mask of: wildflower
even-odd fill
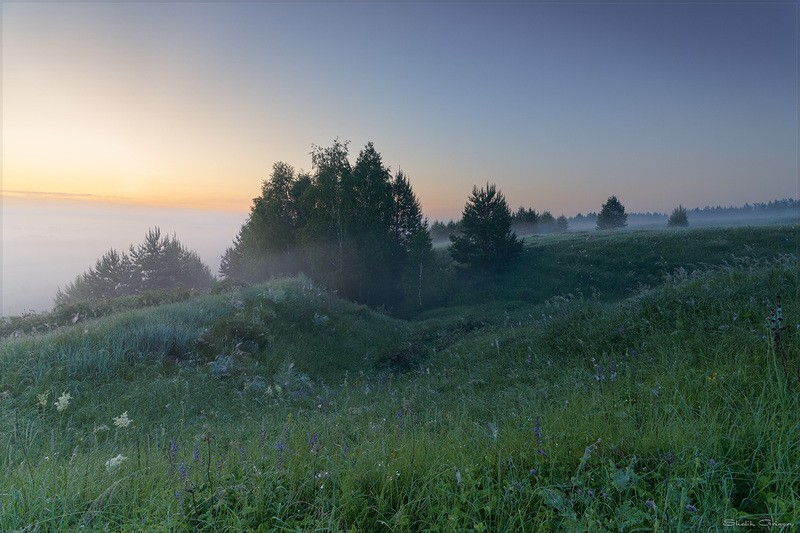
[[[542,438],[540,422],[539,417],[536,417],[535,424],[533,430],[538,450],[537,451],[538,454],[544,456],[546,455],[545,451],[542,448]]]
[[[653,499],[648,499],[647,501],[646,499],[645,505],[649,508],[654,511],[657,511],[657,506]]]
[[[275,390],[276,394],[280,395],[282,391],[282,387],[280,385],[276,384],[275,386]]]
[[[178,470],[179,476],[182,482],[185,482],[187,475],[187,469],[185,464],[181,463],[178,468]]]
[[[118,454],[117,456],[112,458],[108,460],[105,464],[106,469],[109,473],[114,471],[128,458]]]
[[[455,478],[457,485],[461,485],[462,483],[462,476],[458,468],[455,468]]]
[[[110,429],[108,425],[102,424],[102,425],[94,427],[93,431],[93,435],[101,432],[109,431]]]
[[[530,469],[529,474],[530,477],[537,475],[537,470],[535,469]]]
[[[496,425],[496,424],[489,422],[488,427],[490,431],[492,439],[496,442],[498,438],[498,429]]]
[[[690,504],[687,504],[686,507],[685,507],[688,512],[693,512],[691,513],[697,512],[697,508],[694,506]]]
[[[596,381],[600,382],[605,380],[604,370],[602,366],[601,365],[597,365],[596,367],[596,371],[594,377]]]
[[[653,388],[651,388],[651,393],[654,397],[658,398],[660,395],[660,388],[661,387],[657,386]]]
[[[132,420],[128,417],[128,413],[126,410],[122,415],[113,418],[114,424],[117,428],[127,428],[131,424]]]
[[[195,447],[193,451],[193,461],[196,463],[198,463],[200,459],[200,451],[198,446],[195,446]]]
[[[267,395],[272,396],[273,394],[273,387],[270,385],[269,385],[266,390]]]
[[[713,384],[716,382],[717,378],[717,372],[715,371],[709,376],[708,376],[707,380],[709,384]]]
[[[264,449],[266,442],[267,431],[265,427],[262,427],[260,433],[260,448]]]
[[[169,463],[174,467],[175,462],[178,449],[177,443],[174,437],[172,437],[169,444],[168,457]]]
[[[179,508],[182,508],[183,506],[182,496],[180,491],[176,489],[175,493],[175,497]]]
[[[282,468],[283,460],[282,456],[284,449],[285,445],[283,440],[279,440],[276,446],[277,452],[278,450],[278,455],[277,468],[280,469]]]
[[[68,407],[70,402],[72,398],[70,392],[63,392],[61,396],[59,397],[57,402],[54,403],[58,412],[62,412]]]
[[[319,440],[318,434],[316,432],[310,437],[309,442],[309,447],[311,452],[316,454],[318,450]]]
[[[613,381],[617,378],[617,371],[613,359],[611,359],[609,364],[610,376],[610,380]]]
[[[708,463],[711,468],[715,468],[719,465],[718,464],[712,457],[711,459],[709,459]]]
[[[43,408],[47,406],[48,403],[49,391],[45,391],[45,392],[37,395],[37,405]]]

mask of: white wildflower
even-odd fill
[[[48,403],[49,391],[46,391],[42,393],[37,395],[37,405],[41,407],[46,407]]]
[[[126,410],[122,415],[113,418],[114,424],[117,428],[127,428],[131,424],[132,420],[128,417],[128,413]]]
[[[281,386],[276,384],[275,386],[275,390],[277,394],[281,394],[282,390],[282,388]]]
[[[109,431],[110,429],[108,425],[104,424],[102,424],[102,425],[94,427],[93,430],[93,434],[96,434],[102,432]]]
[[[62,412],[68,407],[70,402],[72,398],[70,392],[63,392],[61,396],[59,397],[57,402],[54,403],[58,412]]]
[[[117,456],[110,459],[105,463],[106,469],[108,473],[115,471],[127,458],[120,454],[117,455]]]

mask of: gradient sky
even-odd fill
[[[404,169],[430,218],[458,218],[473,184],[498,183],[513,207],[523,205],[569,215],[597,210],[610,194],[618,195],[629,211],[670,211],[676,205],[727,205],[797,196],[797,2],[718,3],[441,4],[385,4],[7,3],[2,4],[3,190],[93,195],[117,201],[245,211],[277,160],[309,171],[311,143],[328,146],[335,137],[351,140],[352,158],[371,139],[393,170]]]

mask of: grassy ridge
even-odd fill
[[[796,228],[691,232],[697,243],[686,244],[682,232],[625,233],[600,237],[574,236],[536,242],[529,257],[537,262],[561,254],[563,262],[493,280],[473,280],[453,298],[459,304],[431,311],[414,321],[401,321],[337,299],[301,278],[111,316],[46,335],[2,343],[0,446],[4,475],[0,481],[0,530],[112,529],[125,530],[305,530],[315,528],[352,531],[463,530],[667,530],[722,529],[726,520],[790,523],[800,515],[800,402],[797,386],[785,374],[765,321],[778,293],[783,299],[782,349],[794,366],[798,364],[798,262],[786,241]],[[679,245],[689,250],[656,266],[639,259]],[[580,272],[593,273],[592,290],[570,290]],[[649,277],[660,286],[632,292],[628,284]],[[73,399],[62,412],[53,405],[65,390]],[[116,428],[113,420],[127,410],[133,424]],[[620,286],[621,261],[633,267]],[[127,458],[117,468],[106,462],[120,454]],[[563,280],[545,292],[543,279]]]

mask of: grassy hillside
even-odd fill
[[[173,530],[512,531],[548,530],[603,531],[720,529],[744,520],[800,525],[800,428],[798,266],[796,227],[581,235],[536,239],[522,266],[498,279],[454,279],[449,304],[408,322],[339,300],[301,277],[171,304],[117,313],[46,334],[6,340],[0,346],[0,446],[4,476],[0,476],[0,531]],[[775,337],[765,322],[780,295],[783,328]]]

